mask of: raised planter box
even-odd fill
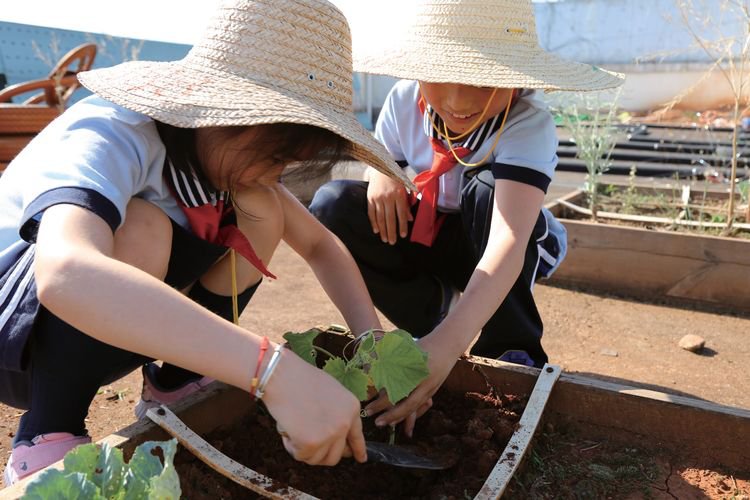
[[[568,255],[548,283],[581,288],[650,300],[661,300],[680,305],[698,305],[728,312],[750,313],[750,294],[747,287],[750,282],[750,238],[726,237],[632,227],[601,218],[596,223],[572,210],[566,202],[585,207],[583,191],[575,191],[546,206],[567,227],[569,248]],[[647,188],[651,192],[659,192],[672,197],[674,190]],[[706,193],[707,198],[727,197],[719,193]],[[627,187],[614,185],[622,189]]]
[[[727,467],[744,486],[750,478],[750,448],[746,444],[750,431],[750,411],[720,406],[698,400],[563,374],[554,387],[544,411],[544,429],[563,428],[574,429],[589,440],[622,441],[633,447],[645,446],[657,453],[678,453],[682,462],[701,467]],[[452,392],[485,391],[489,383],[503,394],[529,394],[539,378],[540,370],[479,358],[459,361],[444,385],[445,389]],[[172,408],[191,429],[203,436],[241,419],[250,406],[246,392],[215,384],[212,388]],[[170,437],[154,424],[142,421],[102,440],[122,448],[127,457],[141,441],[162,440]],[[304,493],[294,490],[291,496],[282,494],[284,478],[274,478],[274,485],[268,496],[272,498],[311,498]],[[486,486],[492,490],[496,472],[514,459],[504,452],[489,477]],[[0,492],[1,498],[16,498],[22,494],[28,480]],[[331,351],[341,347],[342,337],[328,333],[324,338],[324,347]],[[497,493],[487,495],[483,489],[475,498],[498,498]],[[521,422],[514,436],[530,432]]]

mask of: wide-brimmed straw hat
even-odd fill
[[[354,64],[355,71],[430,82],[438,82],[504,88],[525,88],[585,91],[600,90],[618,86],[624,81],[621,75],[590,65],[565,60],[542,49],[538,42],[532,0],[417,0],[416,13],[409,22],[401,24],[397,33],[390,33],[378,49],[362,49],[355,43]]]
[[[353,112],[351,37],[346,18],[337,8],[324,0],[225,0],[220,3],[203,36],[182,60],[167,62],[131,61],[111,67],[79,73],[80,82],[91,91],[112,102],[165,123],[184,128],[227,126],[247,126],[277,123],[309,124],[329,130],[346,139],[349,144],[346,153],[413,187],[382,145],[358,122]]]

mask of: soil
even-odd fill
[[[335,467],[313,467],[294,461],[283,448],[273,420],[261,406],[255,406],[234,425],[214,431],[204,438],[219,450],[242,464],[274,480],[273,493],[283,495],[287,487],[327,500],[360,499],[368,500],[407,499],[457,499],[474,498],[502,454],[506,460],[517,460],[515,453],[504,451],[526,403],[526,396],[498,395],[490,389],[486,394],[473,393],[459,394],[440,391],[435,398],[435,405],[423,419],[412,440],[397,434],[396,445],[407,446],[426,457],[449,459],[454,465],[447,470],[435,471],[399,468],[377,463],[360,465],[347,460]],[[707,498],[747,498],[750,493],[750,472],[727,470],[696,457],[682,456],[678,450],[669,450],[636,438],[624,440],[601,434],[601,430],[569,426],[559,429],[547,422],[503,497],[511,500],[576,499],[633,499],[638,498],[695,500]],[[183,496],[191,499],[262,498],[219,474],[184,449],[176,455],[175,464],[180,476]],[[365,432],[368,440],[386,442],[388,434],[365,423]]]
[[[386,499],[393,498],[420,499],[473,497],[481,488],[514,431],[525,404],[525,399],[513,396],[496,397],[492,394],[471,394],[461,395],[440,391],[435,398],[435,405],[410,440],[397,432],[395,445],[405,446],[425,457],[446,460],[454,464],[450,469],[434,471],[395,467],[379,463],[357,464],[347,459],[335,467],[314,467],[297,462],[285,451],[276,432],[275,422],[260,406],[253,406],[249,413],[233,426],[212,432],[206,439],[226,455],[264,475],[288,483],[278,485],[279,489],[289,486],[322,499],[338,500],[351,499]],[[257,498],[248,490],[215,472],[183,449],[175,458],[184,497],[194,499],[237,498]],[[368,441],[388,442],[387,432],[374,428],[368,420],[364,429]]]
[[[613,295],[591,294],[584,291],[547,286],[542,283],[535,286],[537,304],[545,324],[544,345],[552,363],[560,365],[564,371],[634,386],[701,399],[729,406],[750,409],[750,343],[750,317],[722,314],[709,310],[689,310],[661,304],[636,302]],[[252,331],[269,335],[277,341],[286,330],[303,331],[315,325],[345,324],[343,319],[323,291],[306,264],[283,243],[269,266],[280,278],[264,282],[241,318],[241,325]],[[141,374],[136,371],[100,391],[91,406],[86,424],[95,441],[134,422],[133,409],[141,391]],[[733,498],[711,482],[722,483],[712,473],[697,466],[680,471],[673,465],[675,473],[704,492],[694,497],[675,496],[679,498]],[[21,411],[0,404],[0,461],[6,461]],[[548,195],[550,199],[581,185],[581,175],[560,171]],[[706,338],[706,347],[699,355],[680,349],[677,344],[689,332]],[[692,429],[685,432],[712,432],[712,429]],[[747,479],[750,467],[738,476]],[[385,328],[393,326],[383,318]]]

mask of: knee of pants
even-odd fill
[[[124,223],[114,234],[114,258],[138,268],[164,281],[168,268],[172,238],[172,227],[168,216],[159,208],[151,203],[141,199],[134,198],[128,204]]]
[[[350,218],[353,212],[358,213],[366,209],[366,183],[362,182],[345,180],[335,180],[325,184],[317,190],[309,207],[309,211],[330,230],[338,234]]]

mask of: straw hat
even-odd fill
[[[619,86],[623,81],[623,76],[590,65],[567,61],[543,50],[539,45],[536,32],[534,13],[531,0],[418,0],[415,16],[390,38],[392,42],[385,40],[378,53],[361,53],[355,44],[354,71],[432,82],[439,82],[503,88],[526,88],[581,91],[600,90]]]
[[[349,141],[348,154],[413,187],[382,145],[359,123],[353,113],[351,39],[349,27],[343,14],[326,0],[222,0],[202,38],[181,61],[165,62],[132,61],[106,68],[79,73],[78,77],[84,86],[105,99],[168,124],[185,128],[224,126],[247,126],[282,122],[314,125],[331,131]]]

